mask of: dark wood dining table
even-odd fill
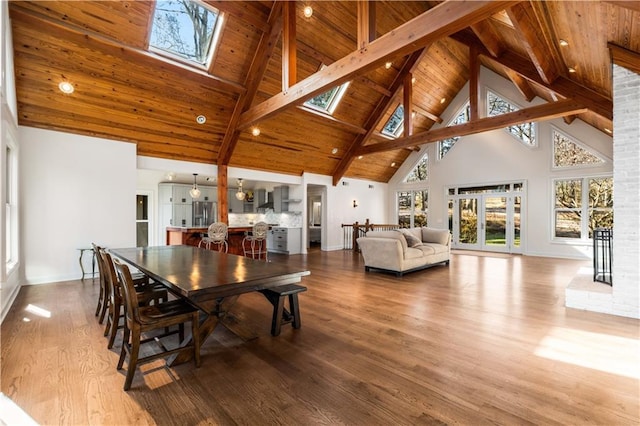
[[[200,340],[202,345],[220,322],[225,320],[238,297],[243,294],[301,282],[302,278],[310,274],[308,270],[281,262],[267,262],[186,245],[164,246],[110,249],[109,253],[145,273],[155,281],[164,285],[175,295],[186,299],[206,313],[200,325]],[[169,360],[170,366],[190,360],[190,354],[185,353]]]

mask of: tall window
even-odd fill
[[[491,91],[487,91],[487,112],[488,116],[496,116],[512,112],[519,110],[520,109],[508,101],[500,97]],[[528,146],[536,146],[535,125],[533,122],[529,122],[507,127],[506,130],[513,136]]]
[[[208,65],[212,56],[222,25],[222,18],[218,10],[192,0],[157,0],[151,30],[149,46],[151,51],[173,57],[200,65]]]
[[[427,226],[428,200],[428,190],[413,190],[411,191],[400,191],[397,193],[398,209],[398,223],[402,228]]]
[[[5,154],[5,172],[6,198],[5,215],[6,219],[5,224],[5,261],[8,266],[7,270],[17,263],[18,258],[17,215],[17,161],[14,150],[7,146]]]
[[[304,105],[319,111],[332,115],[335,111],[346,91],[349,85],[349,81],[339,86],[334,87],[329,90],[306,101]],[[320,69],[323,69],[327,66],[322,65]]]
[[[388,136],[397,137],[401,135],[403,131],[404,113],[404,108],[402,104],[399,104],[382,129],[382,133]]]
[[[438,142],[438,158],[439,160],[443,158],[460,138],[459,136],[455,136]],[[462,124],[466,123],[470,121],[470,104],[468,101],[458,114],[448,125],[448,127]]]
[[[613,177],[587,177],[571,179],[559,179],[554,182],[554,195],[555,199],[554,216],[554,237],[559,238],[582,239],[586,240],[592,238],[593,230],[599,227],[613,228]]]

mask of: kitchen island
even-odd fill
[[[205,236],[207,232],[207,227],[166,227],[166,245],[183,245],[198,246],[204,234]],[[230,254],[243,255],[242,242],[247,232],[251,232],[253,228],[250,226],[246,226],[242,227],[228,227],[228,253]]]

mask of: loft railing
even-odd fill
[[[343,248],[346,250],[353,250],[354,252],[358,252],[359,248],[357,244],[357,238],[366,235],[367,232],[373,230],[378,231],[399,229],[401,225],[395,224],[376,224],[370,223],[368,217],[364,224],[357,222],[350,224],[342,224],[341,226],[343,230]]]

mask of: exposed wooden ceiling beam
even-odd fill
[[[168,72],[184,76],[187,72],[190,79],[198,82],[204,86],[227,93],[241,94],[245,92],[245,88],[239,84],[213,76],[190,66],[180,64],[149,52],[126,45],[97,33],[84,29],[80,29],[69,24],[62,23],[35,12],[14,8],[11,12],[11,19],[33,28],[46,28],[46,32],[49,36],[58,38],[80,46],[90,46],[100,51],[102,55],[115,57],[127,62],[158,69],[164,69]],[[71,68],[74,64],[69,64]]]
[[[368,131],[364,134],[356,137],[336,168],[333,174],[333,185],[335,186],[344,175],[351,164],[356,157],[355,151],[359,149],[375,132],[380,121],[398,93],[407,75],[413,72],[426,52],[426,48],[415,52],[408,57],[400,71],[396,76],[390,87],[392,94],[390,97],[381,99],[372,113],[368,118],[364,127]]]
[[[605,0],[605,2],[610,4],[638,12],[640,12],[640,3],[636,0],[623,0],[619,1],[611,0]]]
[[[535,106],[497,116],[482,118],[459,125],[439,128],[404,138],[400,138],[392,141],[363,146],[354,155],[364,155],[392,150],[434,142],[457,136],[463,136],[507,127],[527,122],[548,120],[573,114],[579,114],[588,110],[585,106],[574,100],[564,100],[558,102]]]
[[[238,128],[245,128],[259,121],[267,118],[290,106],[300,103],[329,89],[350,80],[353,76],[364,73],[382,65],[385,61],[412,53],[434,41],[463,29],[470,25],[488,17],[506,7],[513,6],[513,1],[489,1],[459,2],[446,1],[411,20],[370,43],[367,49],[353,52],[291,87],[288,93],[280,93],[253,107],[242,115]]]
[[[640,53],[624,48],[613,43],[609,42],[607,45],[610,50],[612,62],[620,66],[622,66],[640,75]]]
[[[537,84],[565,98],[573,98],[577,101],[583,104],[591,111],[609,120],[613,120],[613,103],[612,99],[607,97],[562,76],[559,76],[554,83],[550,84],[545,83],[529,60],[509,51],[505,51],[500,57],[495,58],[486,50],[475,36],[471,33],[463,31],[452,35],[451,37],[460,42],[469,46],[476,45],[478,48],[478,52],[489,60],[501,65],[514,71],[535,84]]]
[[[512,82],[520,93],[523,98],[530,102],[536,96],[533,90],[528,81],[519,74],[513,70],[505,67],[504,69],[507,75]]]
[[[428,111],[424,108],[416,103],[414,99],[413,109],[417,112],[417,113],[422,115],[435,122],[436,123],[442,123],[443,119],[440,117]]]
[[[282,15],[283,19],[282,42],[282,92],[286,93],[290,87],[297,82],[297,59],[296,36],[296,5],[295,1],[284,1],[283,6]]]
[[[491,20],[485,20],[476,23],[470,26],[471,29],[489,52],[496,57],[501,55],[505,48],[495,28],[491,23]]]
[[[477,48],[471,46],[469,54],[469,71],[470,75],[469,82],[469,93],[470,115],[470,120],[476,120],[480,117],[479,113],[480,93],[480,80],[479,76],[480,72],[480,60],[479,60]]]
[[[262,32],[265,33],[270,31],[271,27],[267,22],[267,16],[257,13],[256,7],[254,7],[253,2],[241,1],[215,0],[205,0],[205,2],[222,12],[226,13],[258,29]]]
[[[271,30],[263,34],[261,38],[245,80],[247,87],[246,93],[240,96],[235,106],[219,151],[217,165],[228,165],[232,154],[237,144],[240,132],[236,129],[242,112],[247,110],[251,104],[257,92],[259,84],[262,79],[267,68],[269,60],[273,54],[278,40],[282,31],[282,4],[279,2],[275,2],[270,15],[268,22],[271,26]]]
[[[365,48],[371,41],[375,40],[376,32],[376,25],[375,2],[367,0],[358,0],[357,5],[357,48],[361,50]]]
[[[302,111],[306,113],[314,116],[328,121],[337,126],[354,133],[361,134],[366,134],[366,129],[356,125],[336,118],[331,115],[316,110],[303,105],[298,105],[297,108]]]
[[[529,2],[522,2],[507,9],[507,13],[516,30],[517,31],[530,59],[535,66],[542,80],[547,84],[553,83],[560,74],[559,69],[554,61],[555,50],[548,34],[549,31],[545,23],[537,19],[532,6]]]

